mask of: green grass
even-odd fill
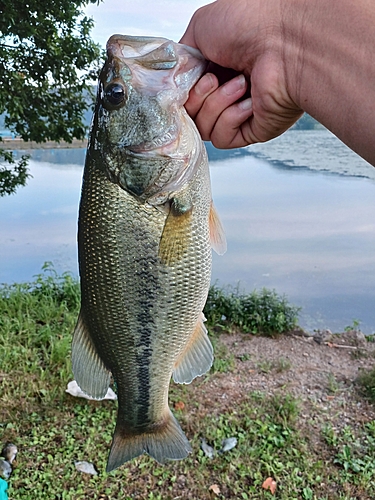
[[[171,385],[170,404],[185,403],[175,413],[192,444],[193,453],[185,460],[161,466],[147,456],[136,458],[110,474],[104,473],[116,417],[116,402],[95,402],[73,398],[65,393],[66,384],[72,377],[70,363],[70,342],[79,308],[79,284],[68,274],[59,277],[49,265],[33,283],[4,286],[0,291],[0,384],[1,394],[0,417],[0,442],[13,441],[19,449],[15,470],[9,481],[9,500],[79,500],[87,499],[116,500],[229,499],[338,500],[367,500],[375,497],[375,421],[338,430],[329,426],[308,428],[305,416],[301,414],[300,403],[289,394],[269,394],[265,391],[241,394],[236,401],[220,400],[217,384],[226,377],[236,376],[236,361],[230,351],[221,344],[219,338],[214,338],[217,359],[213,372],[188,386]],[[231,451],[208,458],[199,447],[202,436],[218,451],[224,438],[236,437],[239,443]],[[75,471],[74,461],[84,460],[94,463],[99,476],[90,476]],[[262,483],[269,475],[277,481],[275,496],[262,488]],[[268,368],[276,373],[288,369],[288,360],[282,360]],[[221,492],[216,496],[209,489],[212,484],[217,484]],[[216,395],[217,403],[211,404]]]
[[[67,378],[70,373],[70,364],[69,359],[71,336],[78,314],[80,301],[79,288],[78,282],[69,273],[58,277],[54,270],[48,264],[44,267],[44,271],[31,283],[8,285],[3,285],[0,291],[0,348],[1,372],[16,374],[24,379],[21,383],[25,385],[25,392],[43,390],[45,379],[54,373],[52,382],[57,383]]]

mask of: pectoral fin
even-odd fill
[[[177,383],[182,383],[187,384],[191,383],[193,379],[206,373],[211,368],[213,361],[213,349],[207,334],[207,331],[203,323],[205,320],[203,313],[202,313],[195,330],[187,345],[176,362],[173,372],[173,380]]]
[[[227,244],[225,235],[224,230],[219,217],[215,208],[212,201],[209,216],[209,220],[210,238],[211,246],[216,253],[220,255],[224,254],[227,249]]]
[[[72,363],[73,373],[79,387],[88,395],[96,399],[103,399],[107,392],[110,382],[111,372],[105,366],[98,354],[89,334],[81,313],[80,313],[74,333],[72,345]]]
[[[159,256],[164,264],[171,265],[182,258],[183,254],[187,248],[190,240],[191,228],[191,224],[192,206],[188,203],[183,204],[181,199],[173,199],[171,205],[169,213],[167,217],[161,238],[159,248]]]

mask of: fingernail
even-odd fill
[[[252,107],[252,99],[250,98],[248,98],[244,100],[239,102],[238,105],[239,109],[242,111],[247,111],[251,109]]]
[[[206,94],[213,88],[214,84],[215,83],[211,74],[207,73],[199,80],[195,86],[195,91],[198,95],[202,95],[202,96]]]
[[[231,80],[223,86],[223,92],[228,96],[230,96],[236,93],[240,90],[244,88],[246,81],[244,75],[240,75],[235,78]]]

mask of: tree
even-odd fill
[[[50,140],[71,142],[73,138],[82,139],[86,135],[83,120],[84,113],[90,104],[87,97],[91,92],[92,81],[97,79],[98,69],[101,62],[101,48],[90,38],[90,32],[93,26],[93,20],[83,15],[82,8],[89,3],[97,3],[95,0],[0,0],[0,114],[5,113],[4,123],[6,127],[26,141],[31,140],[38,142]],[[16,162],[11,153],[0,149],[0,196],[14,192],[18,185],[25,185],[27,178],[27,156]]]

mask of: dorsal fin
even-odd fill
[[[211,204],[209,218],[209,222],[210,238],[211,246],[217,254],[222,255],[226,252],[227,248],[227,244],[225,235],[224,230],[219,217],[215,208],[211,200]]]

